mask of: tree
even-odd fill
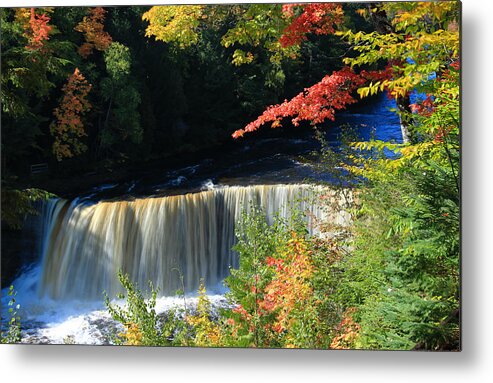
[[[383,3],[373,7],[369,4],[366,10],[362,10],[362,14],[367,14],[375,23],[377,31],[372,33],[356,33],[349,31],[340,35],[352,44],[359,55],[353,58],[345,58],[344,62],[352,66],[373,65],[384,60],[392,67],[392,73],[388,78],[370,84],[366,87],[359,90],[359,94],[363,97],[386,89],[396,100],[401,120],[401,126],[404,142],[415,143],[419,138],[414,134],[410,114],[410,93],[414,91],[422,91],[427,92],[429,86],[433,86],[433,76],[439,73],[450,65],[458,60],[459,46],[459,36],[457,28],[458,13],[459,9],[455,1],[430,3],[413,2],[400,5],[393,3]]]
[[[460,319],[459,296],[459,221],[460,199],[459,164],[459,37],[458,28],[459,6],[457,2],[420,3],[405,2],[401,3],[371,3],[359,13],[373,20],[374,32],[339,31],[335,33],[350,43],[355,55],[342,59],[350,67],[336,72],[284,103],[270,107],[255,120],[233,134],[236,139],[270,121],[273,127],[280,126],[284,118],[290,117],[294,126],[304,119],[315,125],[334,118],[334,112],[355,101],[355,91],[361,98],[385,91],[396,100],[403,134],[403,144],[375,141],[351,143],[355,150],[351,157],[353,164],[345,164],[346,169],[361,179],[359,201],[355,207],[354,232],[347,245],[353,250],[335,264],[339,280],[334,299],[348,311],[339,328],[341,334],[333,340],[333,347],[400,349],[458,349]],[[419,100],[410,104],[412,93]],[[314,31],[309,26],[305,33]]]
[[[334,33],[339,26],[343,23],[343,12],[341,4],[333,3],[316,3],[307,5],[295,4],[287,4],[283,5],[283,14],[292,18],[290,24],[286,27],[280,40],[281,45],[285,47],[298,45],[303,41],[307,40],[307,34],[312,33],[319,35],[324,35]]]
[[[11,228],[21,228],[25,215],[36,213],[33,204],[36,200],[48,198],[50,194],[38,189],[19,184],[18,175],[26,168],[32,154],[42,152],[38,142],[38,138],[44,134],[43,124],[49,119],[40,112],[66,62],[61,56],[64,52],[64,47],[58,42],[51,39],[58,31],[51,21],[52,8],[19,8],[13,9],[3,8],[0,13],[2,30],[1,37],[2,56],[1,65],[2,142],[2,221],[7,223]]]
[[[320,26],[310,22],[299,23],[300,18],[304,15],[308,20],[310,14],[322,15],[328,10],[319,10],[313,14],[309,6],[305,6],[307,10],[289,26],[281,39],[285,45],[298,43],[310,33],[324,34],[335,33],[351,43],[354,50],[360,54],[355,57],[346,57],[343,61],[353,67],[369,66],[386,63],[386,70],[374,72],[361,71],[359,78],[352,76],[355,86],[349,86],[339,92],[341,98],[352,100],[350,93],[356,89],[361,98],[386,90],[396,99],[400,115],[404,142],[417,141],[410,131],[409,95],[412,90],[426,90],[433,82],[432,76],[458,60],[459,40],[457,29],[458,9],[455,2],[423,3],[412,2],[403,4],[388,3],[368,5],[368,10],[361,10],[360,14],[369,15],[375,22],[377,31],[371,33],[347,31],[336,31],[331,23],[324,23]],[[329,102],[321,102],[320,97],[310,100],[311,96],[323,94],[322,89],[330,87],[334,83],[326,78],[319,83],[308,89],[289,102],[269,108],[258,120],[235,132],[232,137],[238,138],[246,132],[254,131],[265,122],[274,121],[273,127],[279,126],[280,118],[299,115],[303,119],[319,123],[326,118],[333,119],[333,113],[323,111],[333,109]],[[307,113],[310,106],[314,107]],[[387,14],[392,15],[388,20]]]
[[[204,12],[205,6],[178,5],[180,6],[154,6],[142,16],[143,20],[148,21],[149,25],[146,30],[146,36],[153,36],[157,39],[168,43],[172,42],[177,43],[179,47],[184,48],[197,43],[199,38],[199,31],[200,19],[204,17]]]
[[[238,15],[238,19],[234,26],[227,30],[220,41],[225,48],[238,46],[241,47],[234,50],[232,57],[232,63],[239,66],[240,65],[252,63],[260,54],[259,47],[267,52],[271,64],[279,68],[282,61],[287,58],[295,58],[299,55],[298,47],[292,46],[283,46],[280,39],[284,30],[289,24],[289,19],[280,4],[251,4]]]
[[[269,107],[265,112],[254,121],[250,123],[243,129],[238,130],[233,133],[233,138],[237,138],[242,136],[246,133],[254,131],[267,122],[272,122],[272,127],[275,128],[281,126],[282,119],[288,117],[293,117],[291,121],[294,126],[298,126],[301,121],[305,120],[310,121],[314,124],[320,123],[327,119],[334,120],[336,110],[345,108],[347,105],[357,102],[350,94],[365,82],[362,78],[347,68],[343,69],[325,77],[318,83],[311,87],[306,89],[292,99],[281,104]]]
[[[55,140],[53,144],[53,152],[59,162],[64,158],[69,158],[82,153],[87,150],[87,146],[80,141],[80,138],[87,135],[84,129],[83,117],[92,107],[87,98],[92,86],[80,72],[77,67],[73,73],[68,77],[67,82],[62,88],[63,94],[60,104],[53,112],[56,119],[50,126],[50,131]]]
[[[104,54],[104,59],[106,66],[106,70],[109,76],[102,79],[101,84],[101,89],[103,97],[108,103],[103,129],[101,133],[101,144],[103,148],[116,147],[116,143],[120,140],[125,140],[129,139],[132,143],[137,144],[141,142],[143,133],[140,123],[140,117],[137,109],[140,103],[140,96],[137,90],[134,86],[130,76],[131,70],[131,57],[129,48],[118,42],[113,42],[109,47]]]
[[[49,74],[57,73],[63,61],[52,55],[57,45],[48,43],[49,37],[55,30],[49,23],[51,18],[47,15],[50,9],[19,8],[14,11],[6,10],[2,11],[2,108],[3,112],[15,117],[29,112],[29,97],[44,98],[54,85],[49,78]]]
[[[104,23],[106,12],[103,7],[96,7],[94,8],[90,8],[88,16],[84,16],[83,20],[75,27],[75,30],[84,34],[85,42],[80,47],[78,51],[81,56],[85,58],[92,54],[93,50],[105,51],[110,45],[112,41],[112,37],[104,30]]]
[[[38,15],[32,7],[30,10],[29,28],[26,31],[26,36],[28,39],[28,45],[25,47],[30,50],[41,49],[45,46],[44,42],[49,39],[49,34],[53,27],[49,25],[50,18],[44,13]]]

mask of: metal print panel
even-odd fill
[[[460,350],[460,3],[455,1],[417,2],[180,5],[97,7],[1,8],[2,164],[1,343],[94,345],[401,350]]]

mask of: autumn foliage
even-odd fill
[[[346,67],[338,71],[335,71],[330,75],[325,76],[320,82],[305,90],[290,100],[285,100],[282,104],[271,106],[261,115],[257,119],[250,123],[243,129],[237,130],[232,137],[237,138],[242,136],[248,132],[253,132],[266,123],[271,122],[273,128],[280,127],[283,118],[292,117],[291,121],[294,126],[298,126],[301,121],[310,121],[315,124],[320,123],[327,119],[333,120],[335,115],[336,110],[343,109],[348,105],[358,101],[352,96],[352,92],[365,83],[365,79]]]
[[[59,161],[64,158],[68,158],[81,153],[86,150],[86,146],[80,142],[80,138],[86,135],[82,118],[85,113],[90,110],[92,106],[87,99],[87,97],[92,87],[76,67],[73,74],[68,77],[67,83],[62,87],[63,95],[60,104],[54,111],[54,115],[57,120],[51,124],[50,129],[52,135],[55,139],[53,146],[53,152]]]
[[[204,6],[198,5],[178,5],[174,6],[155,6],[143,14],[142,19],[149,22],[146,32],[147,37],[153,36],[158,40],[169,43],[173,42],[178,44],[182,48],[184,48],[197,43],[199,38],[198,27],[203,16]]]
[[[45,46],[45,42],[49,40],[49,35],[52,30],[52,26],[50,24],[49,26],[50,18],[45,12],[41,13],[36,12],[35,8],[16,8],[15,18],[18,23],[24,28],[24,36],[28,42],[25,48],[32,51],[37,50],[42,50]]]
[[[294,17],[291,23],[285,30],[280,40],[281,45],[285,47],[300,44],[306,37],[307,33],[313,33],[319,35],[334,33],[338,25],[342,24],[343,20],[343,11],[341,5],[336,3],[315,3],[313,4],[287,4],[283,5],[283,13],[288,17]],[[295,11],[301,7],[301,14],[295,17]]]
[[[124,341],[125,345],[133,346],[137,346],[142,345],[142,340],[143,336],[142,332],[139,327],[138,324],[131,322],[125,324],[125,331],[121,332],[119,335]]]
[[[284,47],[299,44],[306,39],[308,34],[327,34],[334,33],[348,41],[359,55],[355,57],[345,57],[342,61],[352,69],[344,68],[324,77],[320,82],[305,90],[290,100],[267,108],[258,118],[241,129],[234,132],[232,136],[237,138],[256,130],[265,123],[271,122],[273,128],[280,126],[283,118],[291,117],[293,126],[298,126],[300,121],[310,121],[314,126],[327,119],[334,120],[334,112],[356,101],[353,96],[356,90],[361,99],[386,90],[396,100],[403,111],[409,109],[402,101],[415,89],[423,85],[432,73],[446,70],[447,62],[455,63],[458,58],[458,41],[457,24],[454,20],[455,5],[451,2],[437,4],[431,3],[412,3],[404,13],[394,2],[382,6],[381,12],[396,15],[387,23],[388,33],[368,33],[348,31],[344,32],[336,31],[336,27],[343,22],[343,13],[340,5],[331,3],[321,4],[287,4],[282,7],[286,17],[294,17],[279,40]],[[358,76],[353,70],[357,67],[364,68],[371,64],[381,66],[382,62],[387,64],[384,70],[367,72],[361,69]],[[416,24],[421,24],[426,16],[435,22],[433,33],[426,33],[426,24],[421,32]],[[365,17],[370,17],[378,8],[370,10],[360,10]],[[403,132],[403,141],[409,141],[410,133]],[[410,116],[400,116],[403,121]]]
[[[335,111],[344,109],[349,105],[358,101],[355,97],[356,91],[366,84],[390,78],[392,75],[392,66],[387,66],[384,70],[368,71],[364,70],[359,73],[355,73],[351,68],[345,67],[338,71],[334,71],[331,75],[326,75],[321,81],[306,89],[290,100],[286,100],[281,104],[268,107],[257,119],[251,122],[243,129],[238,130],[233,133],[233,138],[238,138],[242,136],[246,133],[252,132],[258,129],[263,125],[270,122],[272,128],[280,127],[284,118],[291,118],[291,122],[294,126],[298,126],[301,121],[309,121],[313,125],[319,124],[327,120],[335,120]]]
[[[303,234],[291,231],[289,239],[278,247],[271,255],[259,260],[255,274],[244,286],[246,297],[242,298],[232,310],[229,318],[226,323],[226,330],[233,338],[238,339],[250,335],[248,346],[265,347],[280,347],[295,348],[302,347],[308,344],[317,345],[320,340],[317,332],[320,322],[318,308],[321,302],[316,298],[312,284],[316,269],[310,248],[310,242],[305,239]]]
[[[274,276],[271,282],[265,287],[264,291],[263,300],[259,302],[260,309],[268,313],[272,312],[276,314],[275,319],[271,325],[272,330],[278,333],[286,333],[286,347],[290,348],[301,346],[295,341],[296,334],[293,333],[293,325],[299,320],[301,315],[305,310],[309,310],[309,305],[313,300],[313,290],[310,284],[314,271],[314,267],[311,257],[311,251],[308,250],[307,242],[293,231],[292,238],[287,244],[287,249],[283,252],[272,257],[268,257],[266,260],[267,265],[274,270]]]
[[[90,8],[89,15],[84,17],[82,21],[75,27],[75,30],[84,34],[86,40],[80,47],[78,52],[82,57],[86,58],[92,53],[94,49],[101,51],[104,51],[108,48],[112,41],[112,37],[104,29],[104,23],[106,12],[102,7]]]
[[[192,315],[186,315],[185,320],[194,330],[193,344],[199,347],[216,346],[216,347],[221,345],[222,338],[221,330],[218,324],[211,319],[211,303],[207,295],[207,292],[203,281],[202,279],[198,291],[199,294],[197,308],[197,312]]]
[[[31,28],[32,34],[30,37],[29,42],[28,49],[38,49],[43,46],[45,41],[49,39],[49,33],[52,28],[49,24],[50,18],[45,14],[38,15],[34,12],[34,8],[31,8],[31,15],[29,24]]]
[[[355,308],[348,308],[344,314],[343,318],[340,323],[337,327],[336,330],[338,334],[333,339],[330,346],[331,349],[350,349],[354,347],[354,343],[357,339],[360,333],[361,329],[360,325],[354,321],[353,316],[355,312]]]
[[[454,1],[360,3],[358,13],[349,12],[354,6],[334,3],[153,6],[111,10],[107,8],[2,8],[1,96],[2,104],[2,172],[2,221],[20,227],[26,215],[35,213],[33,201],[50,196],[34,189],[16,190],[31,179],[22,179],[34,159],[50,164],[54,157],[59,161],[88,152],[78,161],[65,161],[58,169],[60,174],[80,175],[95,169],[109,171],[215,147],[232,135],[236,139],[266,126],[321,126],[359,99],[385,92],[395,105],[403,136],[380,134],[383,121],[362,115],[354,136],[349,124],[340,124],[341,134],[334,141],[318,128],[316,137],[321,139],[321,152],[296,158],[316,180],[327,180],[344,195],[354,195],[344,207],[352,222],[342,229],[331,216],[343,209],[326,194],[319,198],[329,211],[315,223],[320,237],[306,227],[306,211],[294,212],[304,219],[268,219],[252,209],[238,222],[234,250],[239,263],[226,279],[228,306],[214,309],[201,282],[197,307],[156,315],[156,290],[147,303],[127,276],[118,275],[127,292],[127,310],[109,307],[110,313],[125,327],[117,336],[122,345],[151,345],[320,348],[343,349],[460,349],[460,205],[461,201],[460,68],[460,2]],[[365,140],[373,124],[378,137],[392,137],[389,141]],[[111,36],[104,28],[111,21]]]

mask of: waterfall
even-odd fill
[[[312,186],[299,185],[269,185],[220,187],[210,190],[182,195],[121,201],[103,201],[91,204],[78,201],[54,200],[47,210],[50,222],[44,246],[39,294],[57,299],[101,300],[103,290],[112,297],[122,290],[115,275],[119,269],[126,273],[142,288],[146,288],[150,279],[163,295],[172,294],[181,287],[180,275],[182,275],[186,291],[195,291],[202,277],[207,286],[216,286],[228,275],[229,267],[238,267],[237,254],[231,249],[235,242],[235,226],[243,209],[254,203],[263,209],[271,222],[276,213],[288,218],[292,206],[307,212],[309,230],[314,231],[314,219],[323,217],[324,211],[311,200],[321,188]]]

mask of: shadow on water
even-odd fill
[[[321,148],[320,142],[316,139],[313,129],[307,126],[272,129],[265,127],[239,140],[233,140],[220,148],[204,152],[200,158],[183,156],[180,163],[175,163],[171,169],[167,163],[154,164],[152,168],[141,169],[139,176],[115,183],[110,181],[105,184],[96,186],[78,194],[78,198],[88,198],[89,200],[126,199],[130,200],[141,197],[175,195],[206,190],[212,185],[243,185],[287,183],[298,183],[308,178],[315,180],[322,175],[312,173],[308,167],[300,165],[299,158]],[[398,116],[391,110],[396,108],[395,102],[384,94],[380,94],[371,99],[338,113],[335,121],[325,123],[319,127],[323,132],[325,140],[333,147],[340,145],[339,136],[349,125],[362,141],[374,138],[398,143],[402,140]]]

